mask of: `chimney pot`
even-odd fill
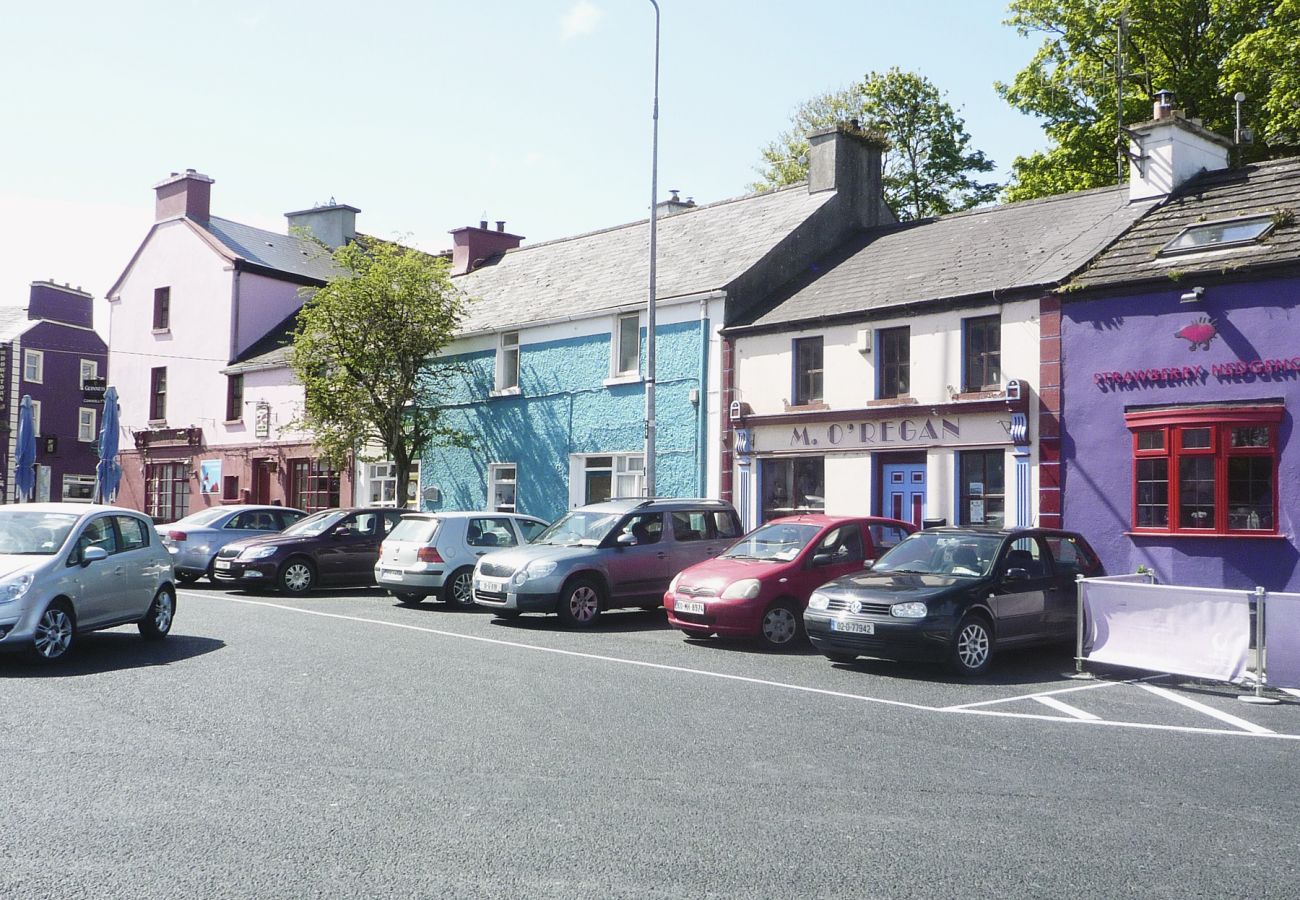
[[[483,230],[487,230],[488,226],[488,220],[482,218],[479,223],[479,228]]]
[[[505,224],[506,224],[504,220],[496,220],[496,228],[497,232],[505,233]]]

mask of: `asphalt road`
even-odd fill
[[[0,898],[228,897],[1296,897],[1300,871],[1300,701],[1251,708],[1225,687],[1140,681],[1136,673],[1112,673],[1091,682],[1071,681],[1068,648],[1005,657],[988,678],[967,684],[931,667],[872,662],[836,667],[811,651],[774,656],[740,645],[683,641],[656,613],[615,613],[593,632],[560,631],[552,617],[495,623],[487,613],[401,608],[379,592],[339,592],[300,600],[199,588],[182,590],[174,635],[163,644],[145,644],[131,627],[89,636],[69,663],[52,669],[0,656],[0,804]]]

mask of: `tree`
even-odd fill
[[[1231,136],[1235,122],[1234,92],[1244,90],[1257,101],[1246,108],[1262,137],[1276,132],[1270,117],[1279,114],[1263,102],[1271,77],[1268,66],[1280,56],[1295,73],[1296,57],[1293,23],[1289,45],[1281,24],[1288,12],[1294,24],[1297,0],[1014,0],[1006,23],[1024,35],[1043,34],[1043,42],[1028,65],[1009,82],[994,85],[1012,107],[1041,119],[1050,144],[1047,150],[1016,158],[1005,199],[1019,200],[1118,183],[1128,170],[1117,166],[1117,44],[1122,48],[1123,120],[1127,124],[1150,120],[1156,91],[1171,90],[1189,118],[1200,118],[1208,129]],[[1266,139],[1250,151],[1253,158],[1283,155],[1282,147]],[[1255,35],[1263,29],[1270,33],[1265,39]]]
[[[451,341],[467,300],[450,279],[447,261],[392,242],[361,236],[331,254],[340,274],[309,294],[298,316],[291,365],[305,389],[305,406],[299,425],[312,432],[323,457],[338,465],[366,447],[380,447],[396,467],[398,505],[404,507],[412,464],[428,447],[440,444],[464,445],[466,437],[441,423],[441,397],[455,372],[453,367],[427,367],[427,361]]]
[[[881,135],[888,144],[882,159],[884,200],[899,219],[906,221],[958,211],[992,200],[1000,187],[995,183],[979,183],[971,175],[993,171],[995,164],[980,151],[970,149],[970,137],[963,122],[938,88],[924,76],[894,68],[884,73],[873,72],[847,89],[814,97],[797,107],[788,129],[762,150],[761,179],[751,187],[762,190],[805,180],[808,172],[808,133],[819,128],[856,120],[868,131]]]

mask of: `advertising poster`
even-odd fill
[[[1265,612],[1266,680],[1268,688],[1300,688],[1300,594],[1270,593],[1265,598]]]
[[[220,491],[222,462],[219,458],[200,461],[200,475],[201,493],[206,494],[218,493]]]

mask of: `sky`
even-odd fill
[[[25,4],[0,34],[0,304],[23,305],[33,280],[65,282],[103,298],[153,223],[154,184],[189,167],[212,177],[212,214],[283,233],[285,213],[334,200],[360,208],[358,230],[436,251],[450,246],[449,230],[488,219],[534,243],[644,218],[649,207],[654,81],[654,9],[649,0],[372,0],[367,4],[329,0],[117,0]],[[779,134],[800,102],[895,65],[930,77],[965,120],[973,145],[992,157],[1004,182],[1013,158],[1045,146],[1039,123],[1011,109],[995,94],[994,81],[1008,81],[1031,59],[1038,42],[1003,24],[1006,3],[981,0],[784,0],[660,0],[659,200],[673,187],[702,204],[741,195],[756,178],[760,148]],[[106,304],[99,302],[96,327],[106,332]]]

